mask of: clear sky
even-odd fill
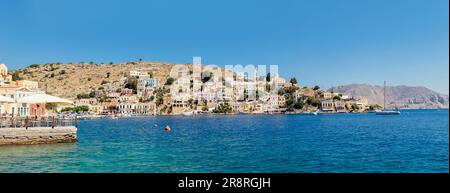
[[[99,63],[120,62],[142,59],[150,61],[162,61],[182,63],[191,63],[193,56],[202,56],[203,63],[220,65],[231,64],[262,64],[271,65],[278,64],[281,75],[287,78],[295,76],[302,85],[319,85],[324,88],[351,83],[383,84],[383,80],[387,80],[389,85],[398,85],[425,86],[442,93],[449,93],[449,0],[310,0],[306,1],[216,0],[194,0],[190,1],[178,0],[145,1],[129,0],[125,1],[111,0],[0,0],[0,63],[6,63],[10,69],[18,69],[34,63],[92,61]]]

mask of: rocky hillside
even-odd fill
[[[386,86],[386,107],[412,108],[416,109],[419,108],[449,108],[449,96],[441,94],[424,87],[400,86]],[[334,87],[329,89],[329,91],[333,90],[333,91],[346,94],[355,97],[360,96],[364,97],[368,99],[369,103],[373,103],[383,105],[383,86],[370,85],[366,84],[352,84],[348,85]]]
[[[142,72],[151,73],[153,77],[158,79],[158,82],[165,82],[166,79],[170,72],[171,68],[176,63],[150,62],[129,62],[125,64],[97,64],[90,62],[92,63],[68,64],[55,63],[43,64],[34,64],[23,69],[12,71],[10,72],[15,78],[38,81],[41,88],[51,94],[62,97],[69,98],[74,98],[79,94],[87,94],[93,91],[107,93],[122,88],[126,80],[124,77],[128,75],[130,70],[138,69]]]

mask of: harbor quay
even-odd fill
[[[77,141],[77,129],[78,119],[75,117],[58,117],[53,116],[49,117],[35,117],[31,118],[27,117],[0,117],[0,145],[21,145],[42,144],[65,143],[73,143]]]

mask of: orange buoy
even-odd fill
[[[170,126],[167,125],[165,128],[165,129],[168,133],[171,129]]]

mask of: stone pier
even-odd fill
[[[58,126],[53,128],[51,127],[30,127],[26,128],[22,127],[18,128],[0,128],[0,145],[12,145],[17,144],[15,145],[30,144],[40,144],[63,143],[73,143],[77,141],[77,128],[74,126]]]

